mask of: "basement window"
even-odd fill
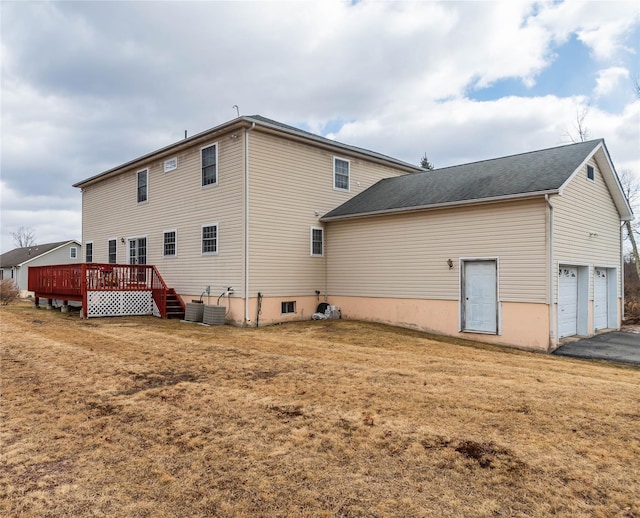
[[[587,178],[592,181],[595,181],[595,176],[594,169],[592,166],[588,165],[587,166]]]
[[[296,313],[296,302],[294,301],[285,301],[281,302],[281,313],[284,314],[291,314]]]

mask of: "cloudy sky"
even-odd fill
[[[23,226],[34,229],[38,244],[81,237],[81,195],[72,184],[171,143],[234,118],[237,104],[242,115],[258,114],[417,164],[424,153],[438,167],[561,145],[577,138],[576,115],[588,111],[584,122],[589,138],[604,138],[618,172],[627,168],[640,179],[640,102],[633,89],[640,76],[640,9],[636,1],[387,2],[360,1],[220,2],[13,2],[1,1],[1,101],[0,252],[14,248],[11,232]]]

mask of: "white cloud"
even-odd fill
[[[79,211],[79,192],[71,184],[180,139],[186,129],[192,135],[236,116],[232,106],[239,105],[241,114],[260,114],[319,132],[331,121],[347,121],[343,129],[330,128],[336,138],[416,163],[425,151],[437,166],[560,144],[575,115],[575,105],[586,101],[576,94],[512,97],[483,102],[469,100],[465,94],[511,79],[532,87],[557,56],[558,46],[573,36],[584,42],[601,62],[592,68],[601,70],[594,94],[612,99],[622,78],[620,56],[628,56],[627,41],[631,30],[639,30],[635,2],[581,2],[541,3],[533,0],[514,2],[260,2],[5,2],[2,7],[2,184],[12,203],[2,207],[2,250],[7,228],[44,220],[41,210],[63,211],[48,220],[76,228],[64,210]],[[587,124],[593,136],[605,136],[610,149],[623,150],[613,158],[625,160],[638,126],[636,105],[622,106],[623,100],[614,112],[591,110]],[[34,211],[33,219],[20,211],[22,206]],[[636,159],[627,161],[640,173]]]
[[[611,93],[618,85],[622,79],[628,79],[630,75],[628,69],[621,67],[609,67],[609,68],[598,71],[596,80],[597,84],[594,93],[595,98],[605,96]]]
[[[0,222],[0,248],[3,252],[16,248],[11,232],[16,232],[21,226],[33,229],[36,243],[41,244],[81,238],[81,199],[79,190],[75,199],[71,199],[58,196],[34,195],[22,196],[6,185],[4,181],[0,181],[0,203],[2,207],[2,218]]]
[[[639,9],[636,1],[601,1],[566,1],[555,3],[543,4],[536,21],[551,31],[555,40],[561,42],[566,41],[571,34],[575,32],[579,40],[589,47],[596,58],[603,60],[614,58],[619,52],[636,52],[626,46],[624,42],[632,28],[638,25]]]

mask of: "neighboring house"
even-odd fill
[[[78,263],[82,262],[81,251],[81,245],[78,241],[72,240],[59,242],[37,245],[15,249],[0,255],[0,278],[7,279],[13,279],[20,292],[20,296],[24,297],[28,295],[28,267],[33,266],[54,265],[61,264]]]
[[[542,350],[554,349],[562,338],[576,335],[587,336],[606,328],[620,328],[622,310],[622,221],[633,217],[603,140],[586,142],[384,180],[322,217],[327,229],[328,268],[328,294],[346,317],[381,321],[459,337]]]
[[[83,244],[88,262],[105,263],[154,264],[167,283],[187,302],[198,299],[228,306],[227,320],[242,326],[310,318],[321,301],[340,306],[344,317],[385,322],[444,334],[540,350],[555,348],[559,337],[592,334],[600,328],[619,328],[621,320],[622,294],[621,221],[633,217],[603,141],[588,142],[427,172],[417,167],[374,152],[346,145],[259,116],[241,117],[75,184],[83,193]]]

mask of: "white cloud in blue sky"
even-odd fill
[[[345,2],[321,1],[313,2],[1,2],[2,98],[2,133],[0,250],[14,247],[9,233],[22,225],[34,228],[40,243],[80,237],[80,193],[71,184],[182,138],[185,128],[191,135],[235,117],[234,105],[239,105],[242,114],[259,114],[414,163],[426,152],[436,167],[554,146],[567,142],[578,111],[589,107],[586,125],[591,138],[605,138],[617,169],[629,169],[640,177],[640,101],[633,92],[633,81],[640,77],[640,19],[638,2],[592,1],[538,2]]]

